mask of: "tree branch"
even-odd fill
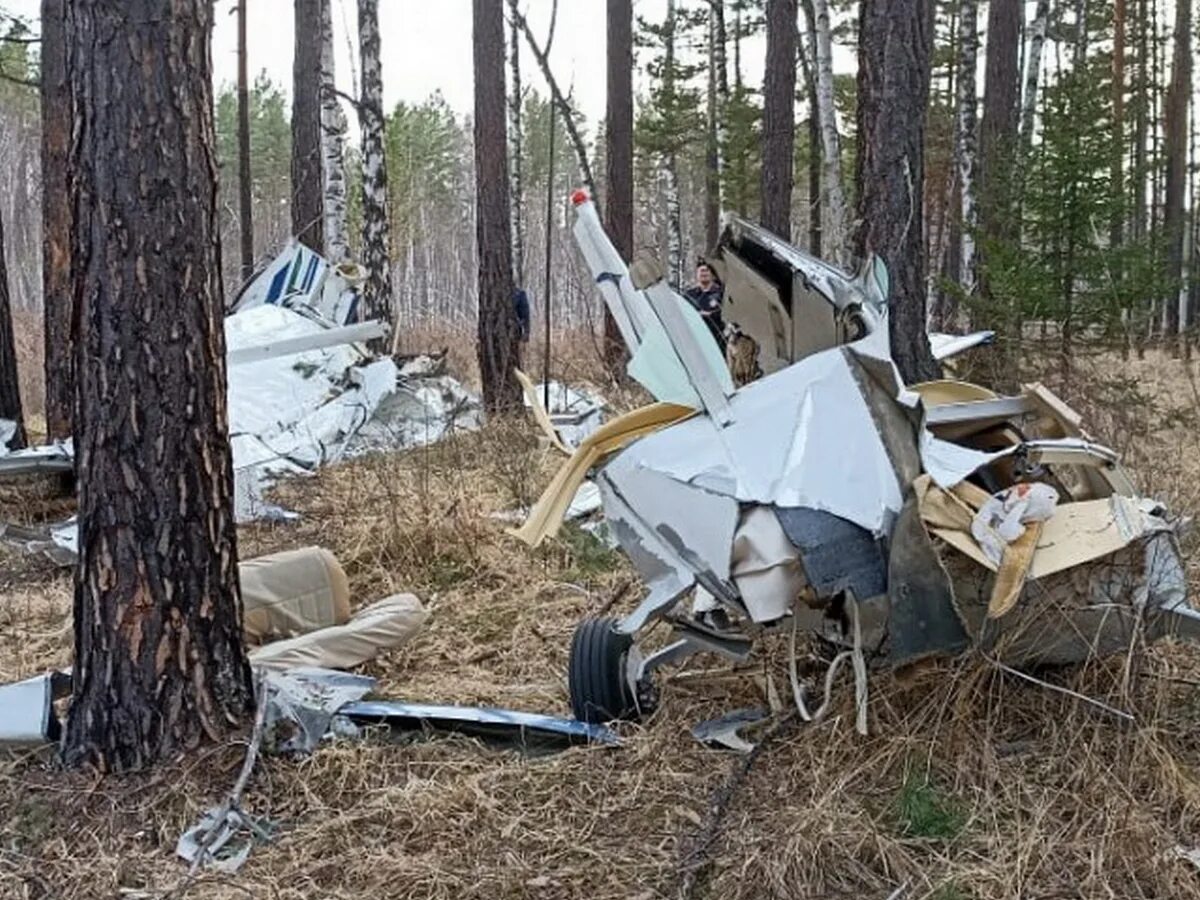
[[[595,184],[585,146],[575,121],[574,111],[566,97],[562,93],[550,68],[547,52],[538,45],[527,20],[518,8],[518,0],[508,0],[511,14],[525,36],[527,42],[537,61],[551,91],[553,101],[558,108],[566,127],[577,158],[577,163],[587,188],[598,208],[599,204],[596,192]]]

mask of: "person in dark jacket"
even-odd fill
[[[514,314],[518,327],[518,338],[521,343],[528,343],[531,332],[531,314],[530,303],[527,292],[523,289],[516,288],[513,295],[513,304]]]
[[[723,287],[705,260],[701,258],[697,261],[696,283],[685,291],[685,297],[701,315],[723,355],[725,351],[724,325],[722,318],[721,307],[723,296]]]

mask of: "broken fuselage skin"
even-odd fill
[[[733,660],[746,659],[761,631],[782,626],[850,644],[874,662],[893,665],[976,646],[1010,664],[1066,663],[1129,646],[1135,630],[1152,639],[1167,633],[1200,634],[1200,617],[1189,607],[1173,527],[1161,506],[1139,497],[1112,452],[1091,442],[1068,407],[1039,385],[1015,397],[998,397],[984,388],[951,381],[908,387],[901,381],[888,349],[886,268],[872,257],[853,278],[743,221],[731,220],[712,259],[726,284],[725,317],[757,342],[764,377],[738,388],[714,366],[683,300],[668,304],[669,288],[645,266],[627,270],[610,246],[587,199],[577,199],[579,244],[634,356],[629,371],[659,399],[689,405],[700,413],[640,438],[609,459],[595,474],[609,526],[649,588],[645,599],[614,628],[631,640],[620,671],[637,706],[652,704],[651,672],[697,652],[714,652]],[[1062,500],[1022,567],[981,557],[961,525],[986,497],[1019,482],[1053,484]],[[696,591],[725,612],[728,626],[695,616],[685,600]],[[998,580],[1020,592],[1017,605],[998,617],[988,610]],[[664,648],[646,656],[638,645],[647,631],[664,621],[674,632]],[[943,355],[990,340],[989,332],[962,338],[930,336]],[[652,344],[669,357],[648,379],[638,361]],[[588,710],[572,684],[577,716]]]

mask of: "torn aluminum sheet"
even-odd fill
[[[40,555],[56,565],[64,567],[73,565],[77,558],[78,546],[77,525],[75,516],[62,522],[48,525],[24,526],[11,523],[0,522],[0,541],[29,555]]]
[[[554,429],[567,447],[574,449],[589,435],[595,432],[603,422],[604,398],[596,392],[580,386],[571,386],[558,381],[550,381],[549,386],[549,407],[547,411]],[[546,395],[546,383],[539,383],[533,386],[533,394],[542,401]],[[527,394],[524,398],[526,408],[532,408],[532,400]]]
[[[74,470],[73,446],[70,440],[8,452],[0,453],[0,478],[51,473],[68,473]]]
[[[995,339],[995,331],[986,330],[962,335],[956,335],[930,332],[929,337],[931,351],[935,359],[941,361],[949,359],[973,348],[993,343]]]
[[[598,486],[593,481],[585,480],[579,487],[565,513],[564,520],[571,521],[584,518],[601,509],[602,501]],[[490,517],[498,521],[511,522],[524,522],[529,514],[529,509],[517,509],[515,510],[503,510],[492,513]]]
[[[176,855],[196,868],[205,867],[228,874],[236,873],[248,858],[251,850],[256,843],[267,843],[275,827],[269,820],[251,816],[239,809],[230,809],[224,806],[214,806],[205,811],[197,823],[182,833],[176,844]]]
[[[12,420],[0,418],[0,457],[10,452],[9,443],[16,434],[17,428],[17,423]]]
[[[58,742],[61,735],[61,724],[54,711],[54,701],[68,695],[70,688],[70,675],[60,672],[50,672],[13,683],[0,686],[0,744],[41,744]]]
[[[306,754],[312,752],[329,730],[332,718],[348,704],[359,700],[375,687],[375,678],[335,670],[310,667],[298,667],[283,670],[261,669],[261,682],[266,693],[266,709],[264,747],[267,751],[282,754]]]
[[[339,714],[359,724],[381,724],[397,730],[409,731],[426,729],[460,732],[475,737],[495,739],[531,750],[586,744],[614,746],[620,743],[617,734],[602,726],[570,719],[503,709],[422,704],[393,701],[358,701],[342,707]]]
[[[602,721],[652,709],[657,693],[651,679],[657,669],[703,651],[745,660],[760,633],[791,623],[852,650],[837,656],[854,662],[859,729],[866,728],[866,657],[893,665],[978,644],[1004,662],[1075,661],[1128,644],[1131,626],[1150,639],[1166,633],[1200,637],[1200,613],[1187,607],[1182,565],[1166,512],[1140,498],[1111,451],[1090,441],[1062,405],[1034,390],[1010,399],[971,385],[906,386],[890,356],[886,302],[888,273],[875,258],[854,279],[747,225],[728,242],[726,319],[755,315],[778,370],[731,392],[668,301],[673,295],[645,266],[627,273],[585,196],[578,198],[575,236],[634,357],[659,334],[669,372],[661,385],[642,378],[652,391],[683,385],[696,415],[657,419],[607,454],[576,452],[559,471],[517,536],[534,546],[557,527],[573,486],[589,468],[602,496],[605,520],[642,578],[648,593],[623,620],[584,620],[573,638],[569,682],[572,707],[579,719]],[[970,532],[970,522],[943,541],[912,497],[920,478],[943,489],[971,486],[985,498],[1014,485],[1041,481],[1069,500],[1002,560],[999,579]],[[1094,500],[1108,504],[1092,535],[1074,534],[1052,552],[1042,542]],[[643,651],[638,638],[661,622],[670,626],[670,640]],[[1103,535],[1120,541],[1095,559],[1082,557]],[[1051,587],[1066,614],[1052,618],[1042,594]],[[1044,621],[1051,626],[1026,629],[1037,641],[1009,637],[1015,627]],[[1038,564],[1056,558],[1073,560],[1064,570],[1046,574]],[[938,340],[941,352],[984,339]],[[693,593],[706,599],[688,610],[684,601]],[[1085,589],[1072,594],[1065,589],[1071,578]],[[1072,494],[1059,477],[1085,488]]]
[[[693,727],[691,732],[694,739],[701,743],[711,747],[720,747],[744,754],[753,751],[755,744],[743,737],[741,731],[760,725],[769,720],[769,714],[766,710],[758,708],[749,708],[733,711],[715,719],[704,721]]]

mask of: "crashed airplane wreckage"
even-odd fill
[[[626,267],[606,236],[587,194],[577,191],[575,237],[631,353],[628,372],[659,401],[603,425],[573,452],[516,535],[533,547],[556,531],[579,483],[591,471],[610,527],[649,589],[639,606],[623,619],[587,619],[578,626],[571,645],[569,683],[573,712],[586,722],[638,717],[656,706],[655,670],[702,652],[745,661],[760,636],[771,629],[811,633],[842,647],[826,678],[826,693],[840,663],[852,659],[858,686],[858,728],[865,732],[866,664],[894,666],[975,647],[1003,665],[1063,664],[1127,649],[1138,631],[1150,640],[1169,634],[1200,636],[1200,615],[1190,607],[1173,524],[1159,504],[1139,496],[1113,452],[1090,441],[1073,412],[1041,385],[1008,397],[956,380],[905,386],[888,352],[887,268],[874,257],[852,278],[743,220],[729,222],[712,262],[726,286],[723,316],[756,343],[763,377],[735,390],[726,362],[698,313],[647,266]],[[930,335],[941,358],[991,339],[982,333],[963,337]],[[646,641],[650,631],[664,622],[672,633],[667,643]],[[810,719],[796,676],[793,651],[793,687],[801,714]]]

